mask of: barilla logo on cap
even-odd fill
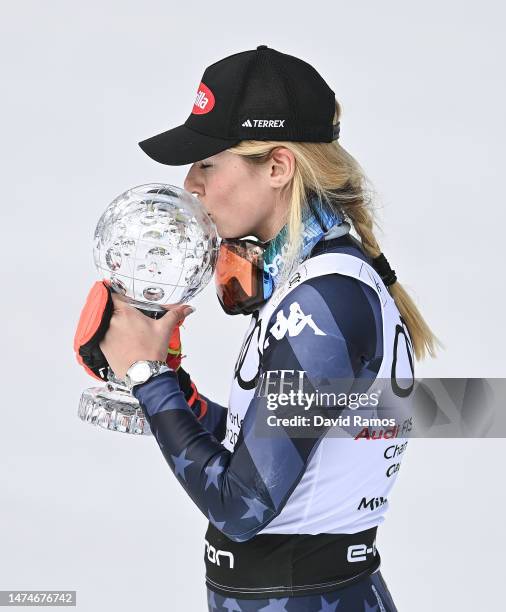
[[[211,111],[214,107],[215,103],[215,99],[214,95],[210,89],[202,82],[201,82],[198,89],[192,112],[192,114],[205,114]]]

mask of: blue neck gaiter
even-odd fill
[[[302,240],[299,258],[299,263],[307,258],[316,244],[328,234],[329,238],[348,233],[350,226],[344,219],[343,213],[332,208],[327,204],[323,203],[315,194],[308,199],[308,206],[304,208],[302,223]],[[277,284],[284,261],[284,256],[288,246],[287,241],[288,227],[286,223],[279,232],[269,243],[264,253],[264,296],[270,296]],[[340,226],[338,232],[336,230]]]

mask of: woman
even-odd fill
[[[219,301],[228,314],[251,314],[251,320],[236,365],[227,409],[202,396],[178,362],[171,371],[159,365],[167,360],[167,345],[191,307],[175,306],[161,320],[152,320],[113,296],[115,311],[101,348],[116,375],[127,380],[140,403],[168,465],[209,522],[205,543],[206,577],[209,610],[257,611],[396,610],[379,568],[380,560],[375,545],[376,528],[383,520],[406,445],[405,439],[354,440],[336,436],[334,427],[313,427],[310,431],[279,418],[271,436],[257,428],[269,418],[308,414],[299,404],[283,407],[280,393],[301,389],[315,393],[326,382],[336,391],[367,390],[377,379],[390,379],[393,370],[411,380],[414,376],[413,361],[434,353],[436,339],[383,256],[373,233],[373,220],[359,164],[338,143],[341,110],[332,91],[314,68],[301,60],[261,45],[257,49],[229,56],[205,69],[192,112],[184,124],[139,144],[155,160],[168,165],[193,164],[184,182],[184,188],[198,196],[223,238],[216,274]],[[280,399],[276,409],[267,406],[266,399]],[[261,277],[256,274],[255,263],[262,262]],[[148,374],[138,374],[148,360]],[[350,236],[351,224],[361,240]]]

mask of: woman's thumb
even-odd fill
[[[195,311],[196,309],[195,307],[188,305],[183,305],[182,308],[182,315],[185,317],[189,315]]]
[[[161,324],[169,327],[183,322],[186,316],[187,316],[196,310],[193,306],[187,305],[182,305],[175,308],[170,309],[160,320]]]

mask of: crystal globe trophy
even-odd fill
[[[205,288],[213,276],[219,248],[219,238],[214,224],[197,198],[185,190],[172,185],[153,183],[134,187],[121,194],[107,208],[99,220],[94,235],[94,261],[101,278],[109,283],[112,291],[122,295],[123,299],[136,307],[147,316],[158,318],[167,312],[165,306],[189,301]],[[78,413],[82,420],[109,430],[127,433],[151,435],[151,431],[139,403],[122,381],[108,368],[106,386],[86,389],[81,396]]]

